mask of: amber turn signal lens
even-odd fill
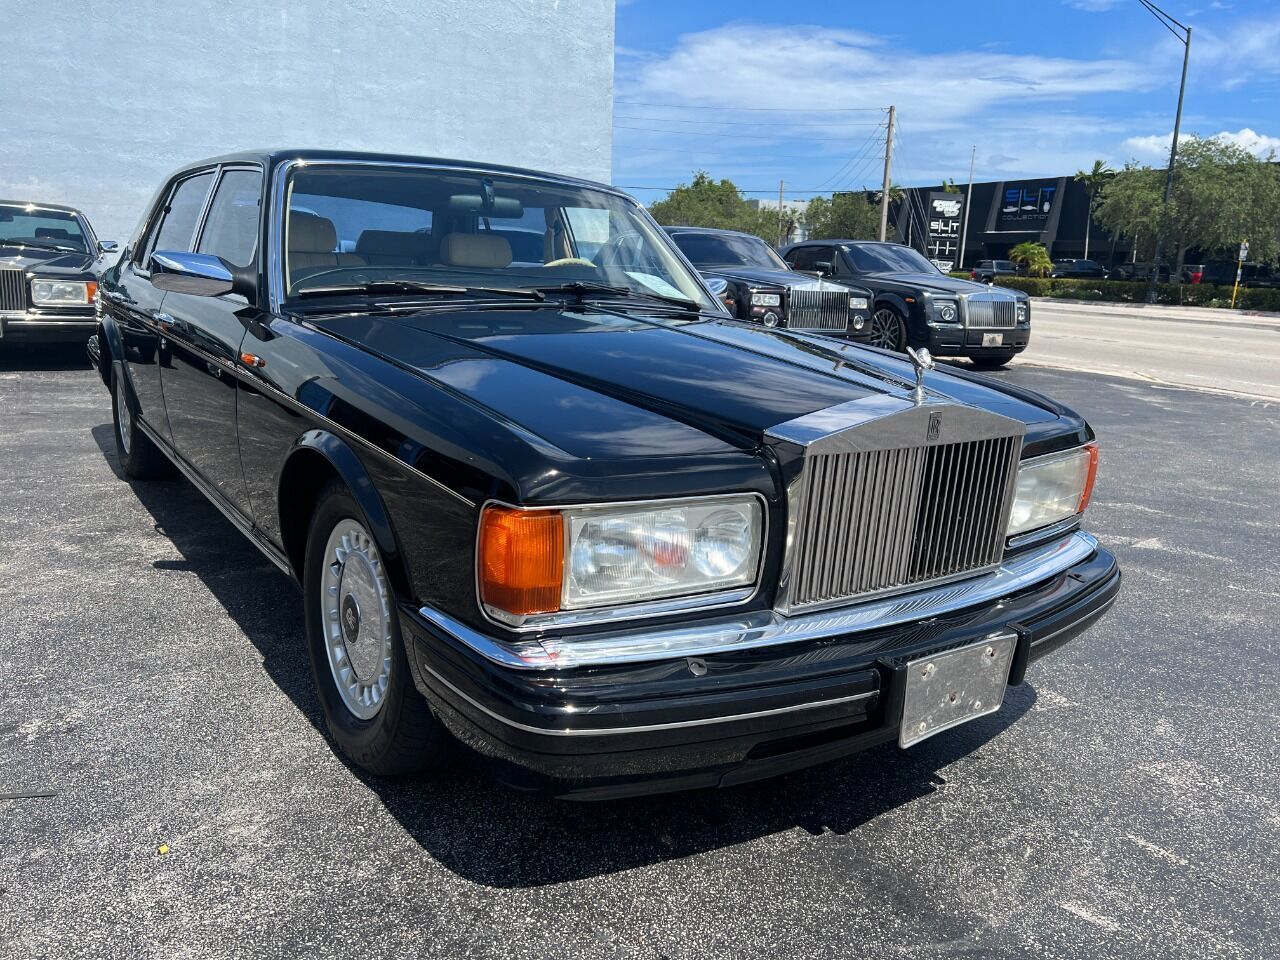
[[[484,604],[517,616],[554,612],[560,609],[564,554],[563,519],[559,511],[523,511],[502,507],[488,507],[482,514],[479,541],[479,572],[481,598]]]
[[[86,284],[86,302],[92,304],[94,301],[97,294],[98,284],[94,281],[88,281]]]
[[[1089,456],[1087,475],[1079,505],[1078,512],[1083,512],[1089,504],[1091,498],[1098,469],[1100,450],[1098,443],[1089,443],[1084,446]]]

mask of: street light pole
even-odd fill
[[[1177,151],[1185,92],[1192,32],[1192,28],[1177,21],[1149,0],[1139,0],[1184,46],[1184,55],[1178,99],[1163,200],[1162,214],[1167,214],[1173,191]],[[1156,287],[1163,248],[1164,232],[1163,225],[1158,224],[1152,268],[1148,280],[1146,300],[1153,305],[1157,299]],[[1181,37],[1173,26],[1184,32]],[[1172,270],[1169,278],[1172,282]]]

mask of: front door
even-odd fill
[[[171,360],[161,373],[174,446],[179,455],[230,504],[247,517],[252,517],[238,445],[237,412],[240,389],[236,373],[247,318],[255,309],[238,292],[210,298],[171,290],[163,303]],[[218,256],[235,268],[252,268],[256,261],[262,179],[260,168],[224,167],[194,247],[196,252]]]

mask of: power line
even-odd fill
[[[802,108],[726,107],[703,105],[645,102],[623,100],[615,100],[614,103],[630,106],[643,106],[676,109],[738,111],[775,112],[786,112],[796,114],[864,112],[886,112],[888,108],[880,107],[854,108]]]
[[[749,126],[763,127],[770,126],[783,128],[806,127],[853,127],[884,126],[884,121],[844,121],[838,120],[805,122],[801,121],[740,121],[709,119],[690,119],[654,116],[637,116],[614,114],[614,120],[628,120],[649,122]]]
[[[614,123],[614,129],[667,134],[674,136],[691,136],[714,137],[720,139],[726,139],[730,135],[723,132],[712,132],[673,130],[660,128],[638,127]],[[735,139],[746,139],[774,141],[782,138],[783,134],[731,134]],[[829,142],[846,143],[850,142],[850,137],[814,137],[806,136],[802,138],[805,142]]]

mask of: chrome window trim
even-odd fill
[[[480,505],[473,544],[473,576],[476,604],[485,620],[508,631],[527,633],[549,629],[618,623],[686,612],[711,610],[744,604],[755,598],[763,587],[763,574],[769,555],[769,503],[763,494],[753,491],[736,491],[718,494],[625,501],[535,505],[518,505],[495,499],[486,500]],[[725,590],[589,608],[525,616],[516,621],[508,621],[494,615],[483,601],[480,589],[480,536],[483,526],[483,514],[491,505],[528,512],[627,508],[744,498],[753,496],[760,502],[762,523],[759,560],[754,584]],[[566,531],[564,547],[566,566],[571,545]]]
[[[676,659],[848,636],[935,617],[994,602],[1042,583],[1094,555],[1098,544],[1095,538],[1081,531],[1057,541],[1010,557],[996,571],[961,581],[843,607],[786,616],[774,610],[760,610],[691,623],[660,626],[648,631],[607,632],[588,635],[505,641],[480,632],[432,606],[421,607],[417,613],[429,624],[486,659],[504,668],[523,670],[550,670]]]

